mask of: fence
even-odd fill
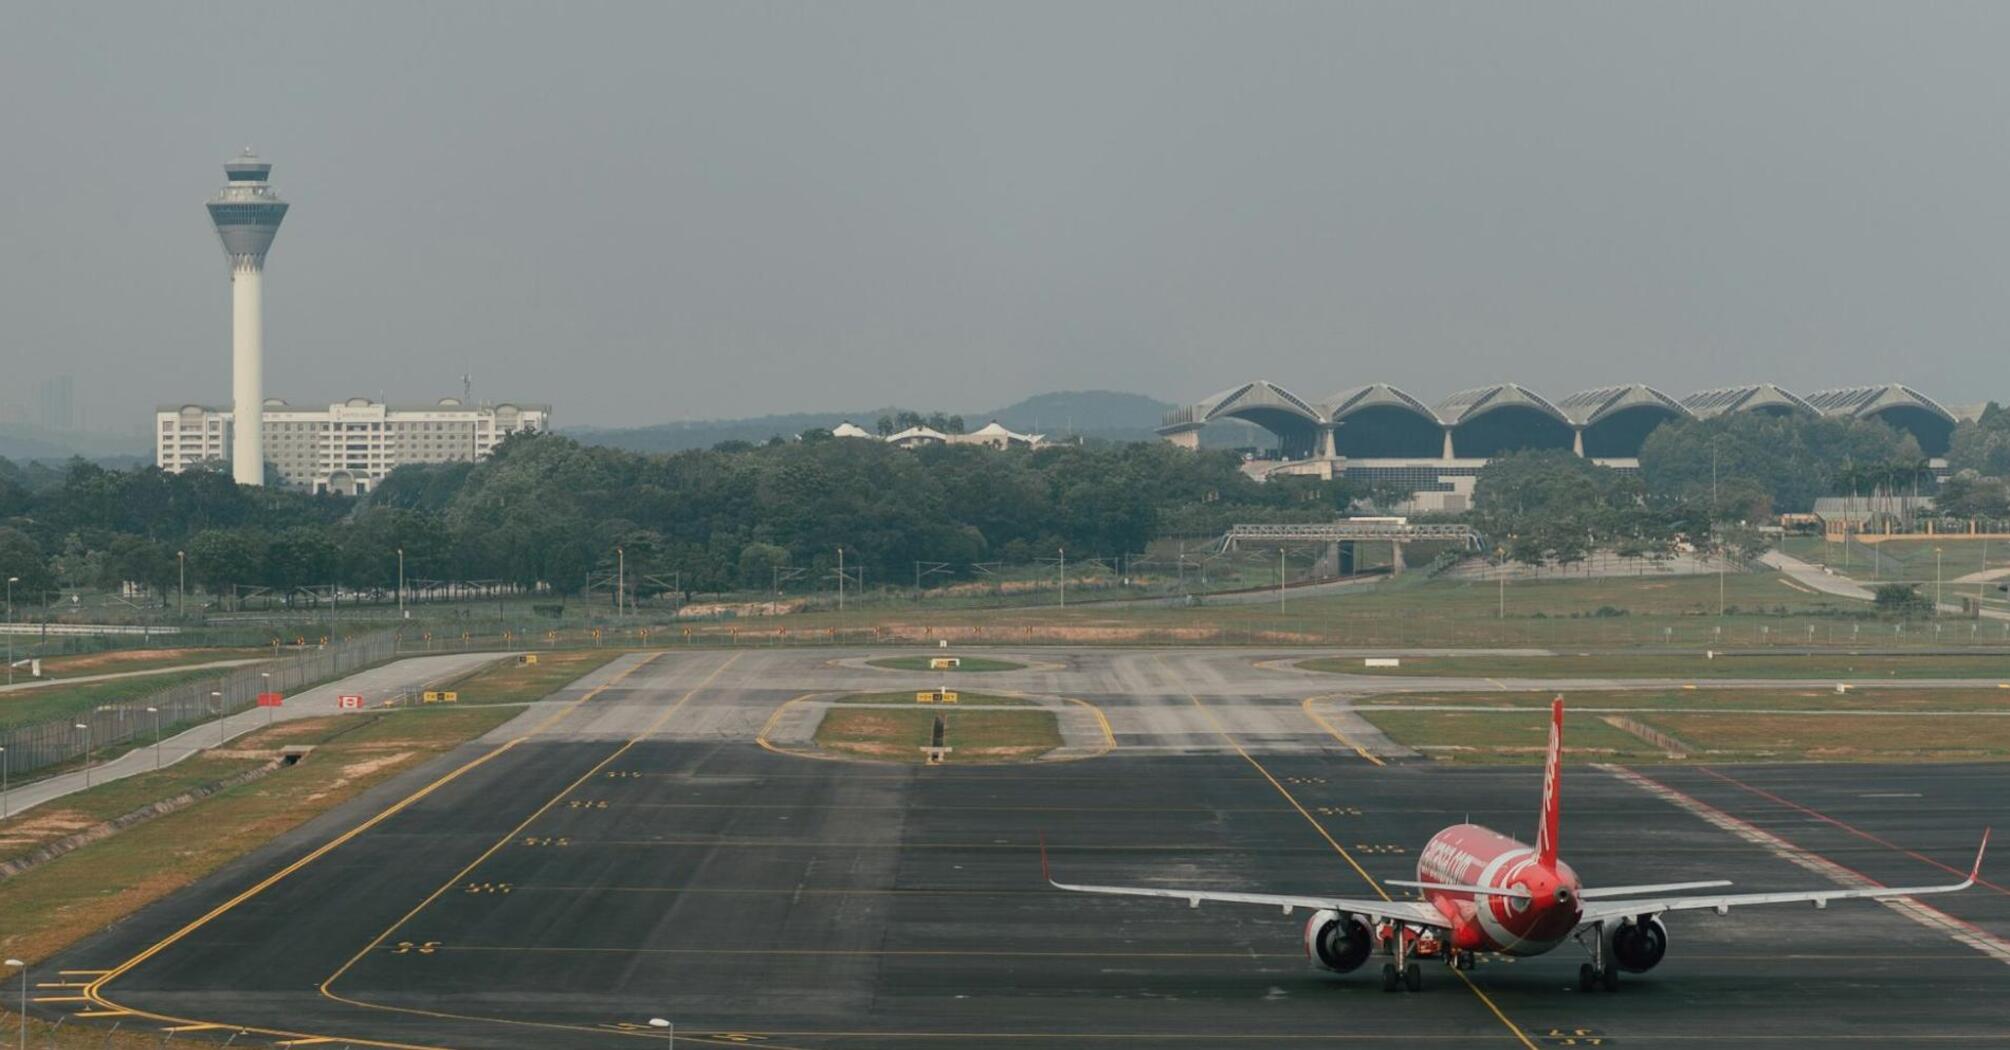
[[[55,720],[0,730],[0,746],[5,748],[10,773],[19,775],[76,761],[91,752],[128,743],[254,707],[259,691],[288,693],[393,657],[397,648],[394,633],[386,631],[267,661],[179,685],[137,699],[108,703]]]

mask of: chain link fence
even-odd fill
[[[0,730],[0,747],[4,747],[10,775],[18,776],[78,761],[88,754],[173,732],[256,706],[258,693],[272,691],[287,694],[392,658],[398,649],[394,632],[386,631],[275,658],[171,687],[139,698],[103,704],[65,718]]]

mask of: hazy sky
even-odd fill
[[[1768,378],[1798,389],[1899,378],[1951,403],[2010,396],[2004,347],[2010,327],[2010,5],[1594,3],[749,3],[702,4],[10,4],[0,50],[0,403],[29,406],[36,380],[71,372],[94,430],[144,426],[155,402],[227,401],[229,315],[226,267],[202,206],[235,149],[255,144],[292,207],[267,269],[267,393],[300,402],[362,394],[412,400],[454,393],[469,370],[479,397],[552,401],[562,426],[885,405],[977,411],[1045,390],[1109,387],[1186,401],[1247,378],[1268,377],[1312,397],[1362,382],[1391,380],[1428,399],[1480,382],[1515,378],[1555,397],[1587,385],[1643,380],[1674,392]]]

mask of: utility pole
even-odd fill
[[[405,552],[401,546],[397,549],[398,567],[397,600],[400,621],[405,618]]]
[[[623,547],[617,545],[617,620],[625,617],[625,551]]]
[[[1278,587],[1279,609],[1281,616],[1286,610],[1285,578],[1286,574],[1286,549],[1280,545],[1279,552],[1279,572]]]
[[[1933,549],[1936,557],[1936,566],[1934,616],[1938,617],[1941,611],[1940,607],[1942,600],[1942,561],[1943,547],[1937,546]]]
[[[1496,552],[1497,564],[1498,597],[1497,606],[1497,618],[1505,620],[1505,598],[1506,564],[1505,548],[1497,546]]]
[[[836,548],[837,558],[837,564],[838,610],[841,615],[844,610],[844,587],[845,581],[844,556],[844,549],[841,545]]]
[[[1719,607],[1718,614],[1720,618],[1724,615],[1725,605],[1725,551],[1719,536],[1718,523],[1718,447],[1714,439],[1712,444],[1711,479],[1711,532],[1719,565]]]
[[[185,551],[177,550],[178,570],[178,618],[185,618],[186,611],[185,606],[186,580],[186,558]]]
[[[1065,610],[1066,591],[1065,548],[1057,548],[1058,560],[1059,589],[1060,609]]]

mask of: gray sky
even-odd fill
[[[1504,377],[1556,396],[1597,383],[1644,380],[1674,392],[1768,378],[1798,389],[1899,378],[1951,403],[2010,396],[2003,346],[2010,321],[2009,4],[1620,4],[730,3],[707,4],[41,4],[10,7],[0,50],[0,349],[0,405],[32,406],[34,381],[69,371],[95,430],[143,426],[154,402],[228,400],[226,268],[202,207],[231,152],[255,144],[292,207],[267,270],[267,393],[301,402],[360,394],[412,399],[454,393],[470,369],[478,397],[552,400],[562,426],[887,404],[974,411],[1047,390],[1110,386],[1182,401],[1261,375],[1313,397],[1365,381],[1391,380],[1426,398]]]

